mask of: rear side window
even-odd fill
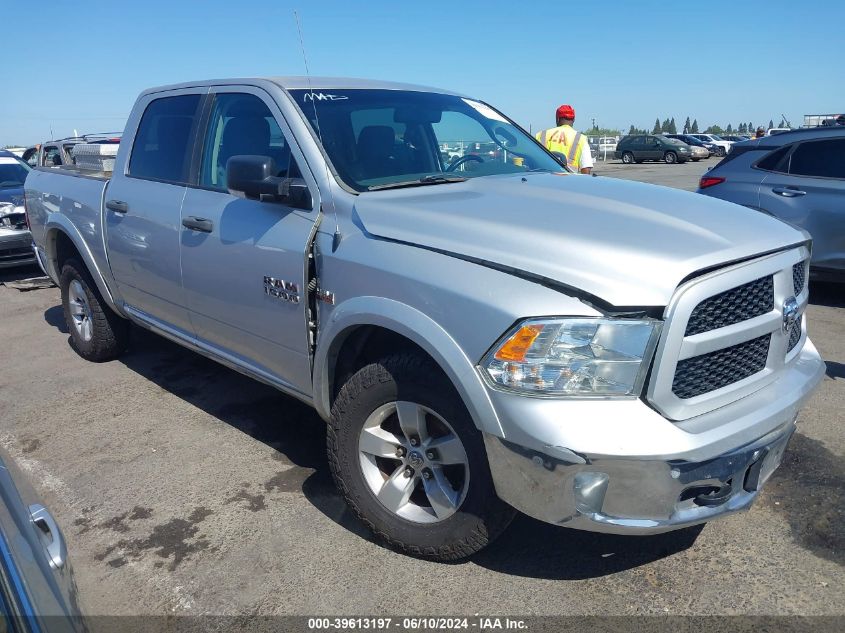
[[[845,178],[845,138],[839,138],[804,142],[797,146],[791,157],[789,168],[790,175],[809,176],[828,178]]]
[[[129,174],[133,177],[178,183],[187,183],[190,164],[190,144],[191,134],[197,115],[201,95],[193,94],[156,99],[147,106],[136,134],[130,159]]]
[[[761,169],[769,171],[784,173],[788,171],[788,153],[792,149],[792,145],[788,145],[771,152],[758,162],[756,166]]]

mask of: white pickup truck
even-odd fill
[[[400,84],[341,79],[270,78],[187,83],[144,91],[129,116],[112,175],[69,168],[36,168],[26,179],[26,208],[40,264],[59,285],[73,346],[86,359],[106,362],[126,350],[132,321],[312,405],[327,422],[329,461],[339,489],[355,512],[380,537],[406,553],[443,560],[469,556],[497,537],[518,510],[554,525],[644,535],[698,524],[748,508],[784,454],[800,409],[823,375],[824,365],[806,333],[808,235],[760,213],[707,197],[644,184],[572,174],[520,127],[483,101],[445,91]],[[440,148],[458,138],[465,147],[485,147],[445,162]]]

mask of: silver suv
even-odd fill
[[[730,154],[700,179],[699,193],[744,205],[764,212],[809,232],[813,239],[811,270],[813,276],[833,280],[842,280],[845,275],[845,161],[845,125],[794,130],[734,145]]]

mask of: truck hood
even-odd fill
[[[572,174],[540,173],[473,178],[463,182],[362,193],[357,197],[354,210],[366,231],[375,236],[396,240],[557,282],[617,307],[666,306],[680,281],[694,272],[801,243],[807,239],[804,233],[765,214],[706,196],[658,186],[609,178],[595,178]]]

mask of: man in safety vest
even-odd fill
[[[569,105],[561,105],[556,112],[557,127],[545,130],[536,135],[537,140],[550,151],[563,154],[566,158],[569,167],[583,174],[589,174],[593,166],[593,161],[587,138],[580,132],[575,131],[572,126],[575,119],[575,110]]]

